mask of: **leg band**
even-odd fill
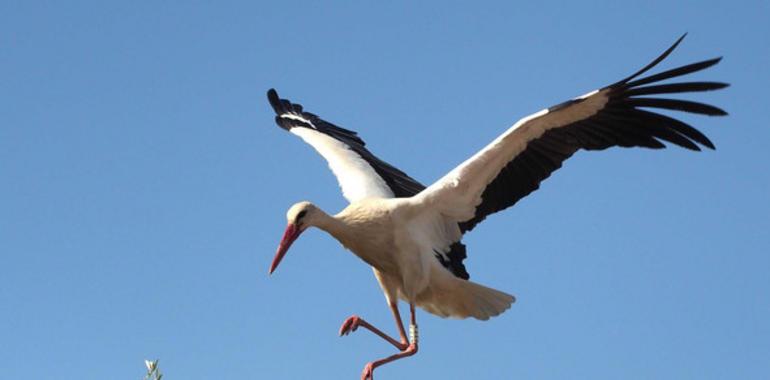
[[[418,330],[418,326],[415,324],[410,324],[409,329],[409,331],[410,343],[414,344],[418,344],[419,336]]]

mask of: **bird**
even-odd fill
[[[312,227],[325,231],[372,268],[395,320],[398,337],[391,336],[356,315],[346,318],[339,330],[340,337],[361,328],[367,329],[399,350],[390,356],[366,363],[361,373],[361,380],[372,380],[376,367],[416,354],[420,345],[415,307],[440,317],[488,319],[507,311],[516,300],[513,295],[471,281],[464,264],[467,254],[462,238],[490,215],[508,208],[539,188],[540,184],[579,150],[596,151],[616,147],[666,148],[664,142],[695,151],[716,147],[702,132],[682,121],[656,111],[679,111],[710,116],[725,116],[727,112],[714,106],[694,101],[659,96],[716,90],[728,87],[727,83],[708,81],[666,81],[706,69],[719,63],[722,56],[643,76],[667,57],[684,39],[686,32],[653,61],[626,78],[522,118],[493,141],[432,184],[426,186],[371,153],[356,132],[337,126],[304,109],[301,105],[279,97],[274,88],[266,93],[274,112],[277,125],[312,146],[328,163],[350,205],[332,216],[309,201],[293,204],[287,211],[287,225],[269,269],[272,275],[293,243],[303,232]],[[409,305],[409,332],[405,331],[398,305],[401,300]]]

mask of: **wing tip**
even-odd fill
[[[277,92],[274,88],[270,88],[267,92],[267,97],[269,102],[271,106],[278,115],[284,111],[282,106],[280,97],[279,97]]]
[[[674,44],[674,47],[680,43],[688,34],[690,32],[685,31],[677,40]]]
[[[729,116],[729,113],[726,111],[720,108],[716,107],[714,107],[714,112],[707,116]]]
[[[654,67],[670,55],[678,46],[688,34],[688,32],[684,32],[673,44],[655,59],[651,62],[633,74],[605,88],[609,88],[625,84],[637,77],[643,74]]]
[[[702,68],[704,69],[719,64],[723,58],[723,56],[719,56],[714,58],[712,58],[701,62],[706,66]]]
[[[730,87],[731,85],[730,83],[722,82],[712,82],[714,83],[714,87],[713,90],[718,90]]]

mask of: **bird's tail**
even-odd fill
[[[471,317],[481,320],[487,320],[504,312],[515,302],[515,297],[506,293],[469,281],[456,278],[452,278],[451,285],[444,289],[434,288],[430,297],[423,302],[418,301],[418,305],[429,312],[443,317],[466,318]]]
[[[506,293],[469,281],[458,280],[464,283],[458,287],[462,289],[461,294],[464,293],[463,298],[465,298],[464,302],[470,311],[469,315],[477,319],[485,320],[498,315],[510,308],[511,304],[515,302],[515,297]]]

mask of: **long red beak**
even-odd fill
[[[294,224],[290,223],[287,226],[279,245],[275,256],[273,260],[269,270],[269,274],[272,274],[279,264],[285,255],[292,244],[299,236],[303,230]]]

